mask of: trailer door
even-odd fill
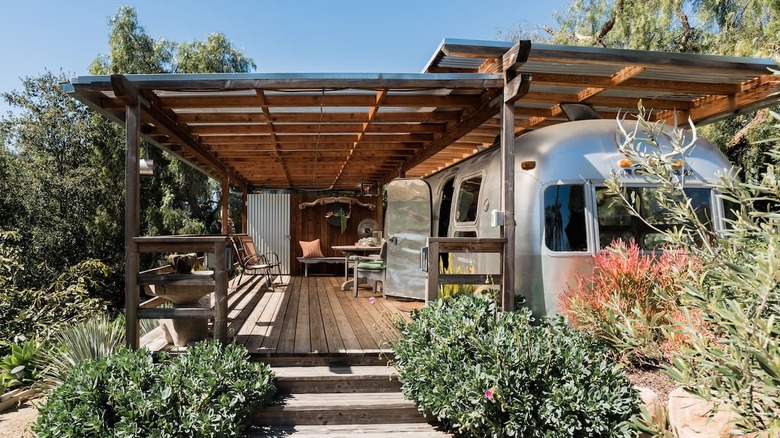
[[[384,285],[385,295],[396,296],[425,300],[426,273],[420,269],[420,251],[427,243],[427,238],[431,236],[432,216],[431,189],[427,182],[419,179],[396,179],[387,186],[387,202],[385,230],[388,243],[387,250],[387,269]]]

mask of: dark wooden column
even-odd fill
[[[502,128],[501,135],[502,162],[501,171],[502,188],[501,197],[501,208],[504,213],[504,223],[501,229],[501,235],[505,240],[502,273],[502,306],[504,311],[512,311],[515,307],[515,277],[514,273],[515,261],[515,146],[515,102],[527,93],[530,86],[530,76],[518,73],[516,69],[526,62],[531,48],[531,41],[519,41],[504,56],[502,61],[504,78],[503,101],[501,109]]]
[[[222,197],[221,208],[221,233],[225,235],[229,234],[229,181],[227,177],[223,177],[221,180]]]
[[[248,233],[247,228],[248,230],[248,187],[244,186],[242,193],[242,204],[241,202],[242,207],[241,216],[242,220],[241,227],[241,233]]]
[[[137,246],[133,239],[140,234],[140,178],[139,171],[140,115],[140,103],[135,95],[135,102],[126,104],[125,115],[126,136],[125,209],[125,305],[126,343],[129,348],[137,349],[139,345],[138,307],[140,299],[138,282],[139,264],[139,255]]]

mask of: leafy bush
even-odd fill
[[[34,337],[46,339],[60,327],[105,313],[109,303],[98,295],[100,291],[105,289],[105,281],[110,273],[106,265],[96,260],[85,260],[62,273],[50,285],[43,289],[21,289],[14,280],[27,269],[21,264],[18,243],[21,238],[18,232],[0,232],[0,341],[11,342],[18,342]],[[0,344],[0,355],[7,354],[9,350],[6,345]]]
[[[561,311],[574,327],[603,340],[624,359],[635,365],[646,365],[657,366],[668,362],[687,342],[688,336],[682,335],[679,330],[665,330],[687,320],[680,299],[684,279],[695,279],[700,269],[699,262],[686,251],[665,251],[659,254],[641,254],[639,246],[633,241],[628,244],[621,241],[616,241],[594,257],[594,267],[591,275],[581,275],[577,277],[577,287],[567,289],[561,296]],[[694,310],[687,315],[696,321],[703,336],[708,333],[700,312]]]
[[[164,356],[161,363],[155,363],[147,350],[132,351],[122,348],[116,355],[94,361],[82,362],[66,375],[65,381],[53,391],[42,408],[34,429],[38,437],[98,437],[113,436],[136,437],[178,437],[182,436],[205,437],[240,436],[246,419],[254,407],[268,402],[275,391],[272,372],[266,365],[249,362],[245,347],[231,344],[223,348],[214,342],[203,342],[190,349],[186,354],[170,359]]]
[[[780,310],[780,240],[780,169],[769,164],[760,181],[749,184],[740,182],[731,171],[723,174],[712,186],[727,204],[727,227],[715,234],[700,220],[683,191],[686,182],[673,168],[673,161],[684,160],[696,139],[695,126],[687,135],[679,129],[672,135],[672,150],[661,150],[656,139],[657,127],[646,120],[642,110],[639,124],[641,132],[621,129],[625,140],[621,149],[628,158],[641,166],[639,171],[659,188],[660,200],[671,216],[680,219],[681,227],[666,232],[666,239],[677,247],[687,249],[702,262],[701,275],[694,280],[685,282],[683,304],[692,310],[687,314],[699,313],[715,334],[717,342],[699,332],[695,319],[686,316],[676,331],[689,338],[689,347],[681,350],[666,370],[669,375],[697,394],[708,399],[727,400],[737,415],[733,425],[741,432],[780,430],[780,326],[775,322]],[[609,185],[613,193],[621,194],[620,182],[615,177]],[[780,159],[780,153],[772,151],[768,160],[776,162]]]
[[[469,436],[571,437],[576,436],[632,436],[628,423],[639,411],[637,395],[619,367],[610,363],[603,349],[592,340],[567,326],[561,319],[544,320],[536,326],[528,309],[515,312],[500,312],[495,301],[479,296],[462,296],[447,300],[438,300],[413,313],[411,322],[400,326],[401,340],[394,344],[395,360],[405,397],[415,402],[421,411],[429,411],[447,426]]]
[[[2,387],[0,394],[6,389],[18,386],[27,386],[32,384],[39,380],[41,376],[41,370],[35,363],[43,345],[41,341],[37,339],[32,339],[19,344],[12,344],[10,347],[10,353],[0,361],[0,383]]]

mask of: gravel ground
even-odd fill
[[[9,409],[0,413],[0,438],[30,438],[34,437],[30,429],[37,417],[38,411],[34,405],[35,401],[28,401],[15,408]]]

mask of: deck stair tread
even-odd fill
[[[401,388],[395,369],[387,366],[338,366],[332,367],[318,366],[310,367],[277,367],[273,368],[276,375],[277,387],[280,393],[360,393],[383,392],[399,392]]]
[[[383,438],[389,436],[397,436],[405,438],[442,437],[451,437],[448,433],[438,430],[432,425],[425,423],[391,423],[387,424],[356,424],[334,425],[312,425],[278,426],[268,427],[256,432],[250,432],[248,438],[258,438],[267,436],[282,437],[312,438],[317,437],[344,438],[356,436],[368,438]]]
[[[374,424],[427,422],[426,418],[419,413],[414,403],[405,399],[400,392],[392,392],[370,393],[364,392],[359,394],[351,393],[296,393],[279,397],[273,405],[255,411],[253,424],[269,426],[280,425],[322,425],[345,424]]]
[[[273,368],[278,380],[335,380],[353,377],[360,378],[383,377],[388,379],[397,375],[396,371],[393,367],[385,366],[312,366],[308,367],[283,367]]]
[[[350,393],[315,393],[293,394],[284,396],[282,401],[269,407],[271,409],[294,410],[309,410],[332,409],[336,408],[345,409],[370,409],[374,408],[397,409],[412,408],[416,410],[416,407],[413,402],[406,400],[400,392],[396,393],[364,393],[357,395]]]

